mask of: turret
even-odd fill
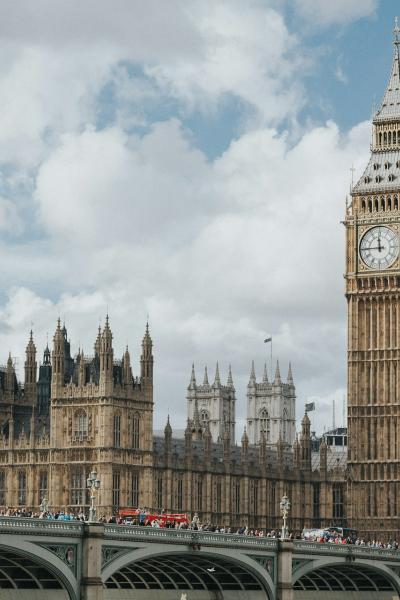
[[[57,326],[53,340],[52,365],[52,396],[56,390],[64,385],[65,375],[65,353],[64,338],[61,326],[60,319],[58,319]]]
[[[301,436],[300,440],[301,452],[301,470],[311,470],[311,448],[310,425],[310,421],[306,412],[301,423]]]
[[[249,441],[248,436],[246,431],[246,427],[244,427],[244,431],[241,440],[241,460],[242,464],[247,464],[248,456],[248,449]]]
[[[190,467],[192,460],[192,432],[193,426],[191,421],[188,417],[185,432],[185,453],[186,467]]]
[[[113,351],[112,342],[113,336],[109,324],[109,318],[107,314],[106,318],[106,322],[101,336],[100,343],[100,385],[105,384],[112,385],[113,381]]]
[[[127,386],[132,384],[132,372],[130,360],[130,354],[127,346],[126,345],[126,349],[123,356],[122,363],[122,371],[123,383],[126,387]]]
[[[170,418],[168,414],[166,425],[164,429],[165,451],[167,462],[169,462],[171,455],[172,429],[170,423]]]
[[[101,337],[101,329],[100,324],[98,328],[98,333],[94,346],[94,351],[96,357],[96,355],[98,356],[100,355]]]
[[[15,373],[12,359],[10,351],[6,368],[5,385],[5,389],[10,402],[13,398],[15,387]]]
[[[153,358],[152,349],[153,345],[151,337],[149,331],[149,326],[147,322],[144,337],[142,343],[141,368],[141,379],[143,383],[152,385],[153,377]]]
[[[83,349],[78,355],[78,361],[79,365],[78,372],[78,386],[83,387],[86,383],[86,371],[84,354]]]
[[[320,452],[320,472],[323,477],[326,475],[327,469],[327,455],[328,449],[325,438],[324,436],[321,441],[319,450]]]
[[[25,398],[33,405],[36,399],[36,385],[37,371],[36,352],[36,348],[33,339],[33,333],[31,329],[30,333],[30,337],[26,349],[25,372],[25,381],[24,386]]]

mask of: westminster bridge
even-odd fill
[[[182,597],[188,600],[216,599],[243,600],[310,600],[321,597],[334,600],[356,599],[369,600],[400,599],[400,551],[298,541],[281,541],[269,538],[184,530],[161,529],[107,524],[1,517],[0,522],[0,600],[122,600],[130,598],[137,600],[178,600]]]

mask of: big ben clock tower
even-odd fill
[[[370,160],[362,176],[352,190],[351,202],[346,215],[346,293],[348,308],[348,516],[351,525],[371,536],[397,536],[399,528],[400,486],[400,261],[399,252],[400,218],[400,61],[399,53],[400,30],[396,22],[394,33],[394,53],[391,74],[381,105],[374,117]]]

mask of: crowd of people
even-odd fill
[[[141,518],[140,514],[135,517],[122,517],[117,515],[111,516],[101,515],[97,521],[104,523],[112,523],[120,525],[141,526],[157,528],[161,527],[171,529],[189,530],[214,533],[260,537],[280,539],[282,533],[280,529],[267,530],[259,528],[250,528],[246,525],[241,527],[235,528],[223,526],[217,526],[210,523],[201,523],[196,512],[192,520],[180,520],[168,519],[164,521],[155,519],[145,523],[145,519]],[[354,535],[344,536],[328,530],[315,530],[314,534],[311,530],[305,530],[301,533],[292,532],[288,533],[288,539],[301,540],[326,544],[352,545],[371,548],[399,550],[399,543],[395,540],[390,540],[386,542],[377,539],[369,540]],[[65,521],[75,521],[86,522],[89,518],[82,512],[76,513],[65,511],[57,511],[43,510],[39,512],[29,511],[24,508],[12,509],[0,510],[0,517],[12,517],[46,519]],[[141,514],[146,515],[145,510]]]

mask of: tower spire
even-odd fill
[[[268,383],[268,378],[267,367],[266,363],[264,363],[263,380],[262,378],[263,383]]]
[[[256,381],[255,368],[254,364],[254,360],[252,360],[251,372],[250,375],[249,382],[248,386],[255,385]]]
[[[218,360],[216,364],[216,369],[214,383],[214,387],[219,387],[221,384],[219,371],[219,367]]]
[[[275,385],[280,385],[281,383],[281,379],[279,365],[279,360],[277,360],[275,375],[274,382]]]
[[[232,374],[231,365],[229,365],[228,376],[227,383],[227,387],[234,388],[233,379]]]
[[[194,364],[193,362],[192,366],[190,382],[188,388],[189,389],[195,389],[196,387],[196,381]]]
[[[293,377],[292,372],[291,363],[289,363],[288,373],[287,378],[287,382],[289,385],[293,385]]]
[[[204,375],[203,384],[204,386],[208,386],[209,385],[208,374],[207,366],[205,366]]]

